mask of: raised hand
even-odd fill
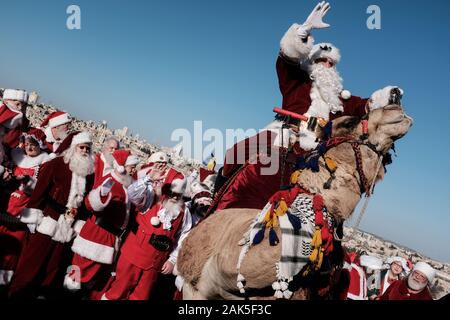
[[[326,14],[330,9],[331,8],[329,3],[324,1],[323,1],[319,3],[318,3],[306,20],[303,25],[311,29],[319,29],[326,28],[330,27],[330,25],[326,23],[323,22],[323,19]]]

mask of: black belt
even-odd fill
[[[48,197],[46,202],[49,207],[55,211],[60,214],[65,214],[65,212],[69,209],[64,205],[62,205],[59,203],[54,199],[50,197]]]
[[[126,230],[127,229],[122,229],[115,226],[108,222],[105,218],[101,217],[97,217],[96,220],[96,225],[118,237],[122,237]]]

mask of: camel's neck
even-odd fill
[[[353,149],[349,143],[344,143],[326,152],[326,156],[331,158],[337,165],[337,169],[335,173],[335,177],[332,181],[330,189],[325,189],[323,185],[327,182],[331,175],[324,166],[322,158],[321,160],[320,172],[314,173],[309,170],[304,171],[299,178],[299,183],[304,187],[315,193],[322,195],[328,210],[334,217],[341,219],[346,219],[350,216],[357,205],[361,197],[360,184],[360,177],[356,168],[356,159]],[[364,173],[370,184],[376,173],[378,161],[378,155],[366,146],[360,146]],[[383,167],[377,174],[377,180],[382,179],[384,172]]]

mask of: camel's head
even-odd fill
[[[368,140],[380,153],[385,154],[392,148],[394,142],[402,137],[407,133],[413,122],[413,119],[406,114],[400,105],[389,105],[383,108],[379,108],[372,111],[368,114]],[[334,120],[333,125],[333,136],[344,136],[351,135],[358,139],[363,133],[361,120],[355,117],[346,116]]]
[[[369,115],[369,142],[375,146],[378,151],[384,154],[390,150],[394,142],[406,135],[413,123],[413,119],[406,114],[401,106],[397,105],[388,105],[388,106],[371,111]]]

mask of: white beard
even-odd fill
[[[113,176],[116,180],[120,182],[125,188],[128,188],[134,181],[132,177],[126,173],[122,174],[120,174],[115,171],[114,170]]]
[[[183,203],[182,200],[174,203],[174,202],[168,200],[170,199],[165,199],[163,202],[163,206],[168,214],[174,219],[178,216],[181,211]]]
[[[415,291],[419,291],[423,289],[427,286],[427,283],[421,283],[417,281],[412,277],[412,272],[408,277],[408,284],[409,288]]]
[[[311,97],[312,103],[307,113],[307,115],[323,118],[327,120],[329,119],[329,113],[335,113],[343,110],[343,106],[340,99],[340,95],[343,89],[343,81],[335,67],[327,68],[320,64],[311,64],[308,69],[309,69],[310,77],[313,81],[311,92]]]
[[[75,147],[70,147],[64,154],[64,162],[69,165],[69,169],[78,176],[85,177],[90,174],[94,173],[94,158],[91,154],[86,157],[81,155],[75,152]]]

